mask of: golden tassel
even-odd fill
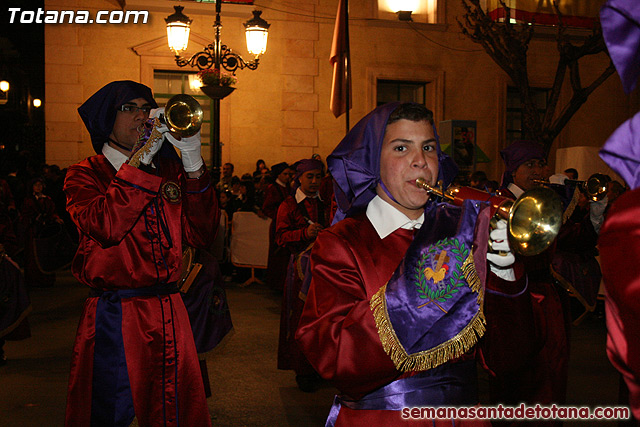
[[[378,332],[384,351],[389,355],[395,366],[399,371],[420,371],[432,369],[464,354],[476,345],[478,341],[484,334],[486,330],[485,326],[486,322],[481,304],[478,312],[468,324],[458,334],[447,341],[431,349],[409,355],[399,341],[388,316],[385,296],[386,284],[375,293],[370,302],[370,307],[372,311]],[[469,275],[474,274],[479,281],[472,259],[465,262],[469,271]],[[475,287],[481,286],[475,283]]]
[[[162,125],[157,117],[154,121],[154,126],[150,136],[149,137],[145,144],[140,139],[137,143],[136,146],[143,144],[136,152],[134,146],[134,153],[130,158],[128,162],[129,165],[134,167],[139,168],[141,163],[141,160],[144,154],[148,153],[156,142],[163,137],[162,133],[157,130],[157,126]]]

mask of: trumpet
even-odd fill
[[[139,130],[140,134],[138,143],[133,148],[134,153],[129,161],[129,165],[139,167],[142,157],[151,147],[155,141],[157,141],[163,137],[161,133],[156,127],[156,120],[168,127],[169,131],[183,137],[189,137],[194,135],[200,130],[203,120],[203,109],[194,97],[184,94],[179,94],[170,98],[165,107],[165,113],[156,118],[150,118],[140,126]]]
[[[163,119],[170,131],[176,133],[182,137],[189,137],[195,135],[201,128],[203,121],[203,109],[195,98],[189,95],[183,94],[179,94],[170,98],[166,105]]]
[[[492,222],[504,218],[508,224],[507,228],[510,247],[516,252],[525,256],[537,255],[547,249],[555,239],[559,232],[562,222],[562,203],[559,196],[552,190],[544,187],[539,187],[525,191],[516,201],[469,187],[461,187],[451,186],[443,190],[441,186],[435,187],[429,185],[423,178],[416,179],[416,186],[457,206],[461,206],[465,200],[469,199],[489,202],[495,212]]]
[[[606,197],[608,190],[608,182],[610,182],[610,178],[606,175],[598,173],[592,175],[585,181],[566,179],[564,182],[564,186],[568,183],[573,183],[585,193],[587,197],[593,201],[600,201]],[[543,180],[534,180],[535,183],[545,186],[551,184],[547,181]]]

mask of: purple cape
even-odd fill
[[[601,24],[603,32],[603,36],[611,58],[617,70],[623,85],[624,91],[628,94],[635,88],[640,72],[640,3],[636,0],[608,0],[603,6],[600,13]]]
[[[635,116],[625,122],[613,132],[600,151],[600,156],[614,171],[620,175],[631,189],[639,188],[640,184],[640,115],[638,112]]]

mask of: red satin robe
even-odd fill
[[[180,278],[182,242],[200,248],[208,246],[214,236],[220,215],[214,191],[209,185],[209,176],[207,172],[199,179],[187,179],[178,159],[161,159],[156,176],[125,164],[117,172],[103,155],[97,155],[69,168],[65,184],[68,211],[80,232],[80,244],[72,265],[72,272],[81,283],[95,289],[108,290],[149,287],[159,282],[175,282]],[[122,298],[122,335],[134,409],[140,426],[188,426],[210,426],[210,420],[195,346],[187,313],[180,295],[176,293],[159,297]],[[66,426],[88,426],[91,418],[93,360],[96,309],[99,298],[87,298],[78,329],[72,357],[66,416]],[[163,196],[162,186],[169,181],[180,184],[182,201],[172,203]],[[163,424],[163,410],[167,410],[167,422]],[[176,407],[179,408],[179,420],[175,419]]]
[[[622,375],[629,389],[629,403],[635,420],[640,420],[640,265],[638,261],[640,257],[640,188],[626,193],[617,199],[610,209],[599,234],[600,262],[607,295],[606,306],[608,338],[607,343],[607,353],[611,362]]]
[[[402,259],[413,238],[413,233],[409,230],[399,229],[382,240],[364,213],[352,218],[347,218],[319,234],[311,254],[312,281],[296,335],[296,339],[311,364],[322,377],[332,382],[343,394],[355,399],[360,399],[367,394],[396,380],[416,373],[402,373],[396,369],[390,357],[383,349],[370,305],[371,298],[390,278]],[[379,410],[354,410],[344,406],[340,410],[335,426],[377,426],[434,425],[434,420],[410,421],[402,420],[399,411]],[[476,420],[464,422],[456,420],[455,426],[471,425],[476,426],[490,425],[488,421]],[[452,420],[435,420],[435,426],[452,426]],[[459,360],[467,360],[475,356],[472,350]]]

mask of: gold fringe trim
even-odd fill
[[[136,147],[134,147],[134,153],[129,160],[128,164],[133,167],[139,168],[141,163],[142,157],[151,150],[152,147],[158,140],[163,138],[163,135],[157,130],[157,126],[161,124],[158,118],[155,118],[154,122],[154,126],[152,131],[147,141],[146,142],[138,141],[137,146],[141,143],[145,143],[142,147],[135,152]]]
[[[563,214],[563,225],[570,218],[574,211],[578,203],[579,199],[579,189],[576,187],[572,198],[569,204],[565,210]]]
[[[469,255],[462,265],[461,269],[466,279],[468,284],[472,291],[478,293],[478,297],[477,299],[478,303],[482,308],[482,304],[484,295],[484,291],[481,280],[477,273],[475,266],[472,250]]]
[[[389,319],[385,295],[387,285],[382,286],[371,299],[370,305],[383,348],[392,360],[396,368],[400,371],[422,371],[434,368],[461,356],[474,347],[486,331],[486,321],[484,316],[482,303],[483,297],[483,291],[481,281],[477,274],[471,253],[464,263],[462,269],[470,287],[473,291],[478,293],[479,311],[471,320],[457,335],[433,348],[409,355],[400,342]]]

